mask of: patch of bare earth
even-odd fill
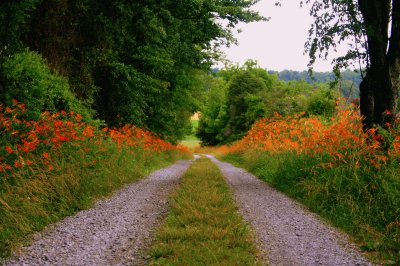
[[[261,252],[270,265],[295,266],[330,265],[334,266],[343,265],[372,265],[350,241],[346,235],[324,222],[316,215],[307,210],[302,206],[244,170],[227,163],[220,162],[212,156],[208,156],[218,165],[233,191],[241,213],[254,229],[258,238]]]
[[[191,163],[190,161],[179,161],[172,166],[156,171],[140,181],[129,184],[109,198],[98,202],[94,208],[80,212],[46,228],[43,232],[36,234],[30,246],[25,247],[13,258],[5,261],[5,265],[114,265],[147,265],[145,249],[150,243],[153,237],[154,230],[167,212],[168,204],[168,197],[174,188],[178,185],[180,177],[185,173]]]

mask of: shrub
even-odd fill
[[[13,99],[26,104],[27,110],[26,117],[30,120],[37,120],[42,112],[46,111],[55,112],[63,110],[68,112],[73,111],[82,114],[85,121],[92,121],[91,114],[88,108],[83,105],[73,94],[70,89],[67,79],[52,71],[41,56],[35,52],[25,51],[13,55],[4,61],[0,72],[2,84],[1,97],[1,103],[8,106],[12,105]]]
[[[322,90],[312,95],[308,102],[307,113],[311,115],[321,115],[326,117],[330,117],[334,115],[335,111],[336,102],[336,98],[331,91],[327,90]]]

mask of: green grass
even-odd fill
[[[11,250],[16,249],[28,240],[31,233],[42,230],[46,225],[57,221],[80,210],[91,207],[95,199],[107,196],[125,184],[143,177],[151,171],[170,164],[182,156],[174,152],[159,154],[139,148],[135,151],[131,150],[120,149],[110,141],[104,144],[108,148],[100,151],[96,146],[90,151],[71,145],[64,145],[62,149],[54,150],[51,154],[54,170],[50,171],[38,166],[27,167],[15,172],[6,182],[0,182],[0,257],[6,257],[10,255]]]
[[[192,128],[192,132],[196,132],[197,129],[199,125],[199,120],[191,120]]]
[[[180,144],[185,146],[189,148],[189,149],[193,149],[200,146],[200,142],[197,138],[193,137],[195,138],[188,136],[190,137],[186,137],[183,141],[182,140]]]
[[[192,132],[190,135],[186,136],[184,140],[181,141],[181,144],[189,148],[189,149],[193,149],[200,146],[200,141],[195,135],[196,132],[199,124],[199,120],[191,120],[192,128]]]
[[[312,210],[328,220],[337,227],[347,232],[360,247],[373,260],[379,263],[400,265],[400,183],[398,162],[389,162],[385,169],[377,170],[367,165],[355,169],[345,164],[332,168],[324,168],[317,166],[328,161],[322,156],[309,156],[293,153],[272,154],[262,151],[250,151],[240,154],[228,154],[224,159],[248,170],[281,191],[301,202]]]
[[[151,265],[257,265],[256,256],[257,252],[253,240],[252,233],[237,212],[237,208],[232,199],[232,195],[219,170],[209,159],[202,158],[195,161],[183,178],[181,186],[172,197],[172,206],[164,225],[159,229],[156,242],[151,249],[152,260]]]

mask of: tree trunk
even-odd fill
[[[400,0],[393,0],[392,5],[392,24],[390,42],[387,55],[388,61],[388,73],[391,87],[391,91],[390,105],[392,109],[388,109],[392,112],[390,115],[391,116],[389,122],[393,124],[396,120],[398,99],[398,93],[400,82]]]
[[[364,119],[363,122],[363,127],[366,132],[368,129],[373,127],[374,121],[374,101],[373,88],[371,84],[369,75],[368,71],[367,74],[364,78],[360,84],[359,89],[360,87],[360,112]]]
[[[367,37],[367,51],[370,60],[370,64],[367,70],[367,74],[360,86],[360,104],[361,114],[365,117],[364,124],[364,128],[368,129],[376,125],[386,128],[389,124],[394,124],[397,107],[397,96],[399,82],[400,68],[399,60],[400,58],[400,30],[399,21],[400,5],[399,0],[393,0],[392,4],[390,0],[358,0],[360,10],[363,16]],[[391,37],[389,42],[388,36],[388,28],[391,10],[393,11]]]
[[[394,116],[392,115],[395,111],[395,108],[393,104],[394,99],[397,93],[393,93],[393,90],[389,75],[389,70],[387,64],[382,64],[378,70],[372,72],[375,76],[371,77],[374,81],[374,117],[374,124],[384,127],[387,127],[387,122],[392,123],[394,122]]]

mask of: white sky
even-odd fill
[[[285,70],[307,70],[307,64],[309,60],[308,55],[304,53],[304,45],[308,36],[308,31],[313,20],[309,13],[309,7],[305,6],[301,8],[299,4],[299,0],[290,0],[282,1],[282,7],[275,7],[276,0],[263,0],[251,8],[260,12],[260,14],[266,17],[270,17],[270,20],[266,22],[256,22],[247,24],[241,23],[236,27],[243,31],[235,35],[239,42],[238,46],[233,45],[229,48],[222,49],[226,54],[228,59],[235,63],[243,64],[248,59],[252,59],[256,60],[260,66],[269,70],[274,70],[278,71]],[[332,71],[331,60],[325,61],[318,58],[314,66],[314,71]]]

